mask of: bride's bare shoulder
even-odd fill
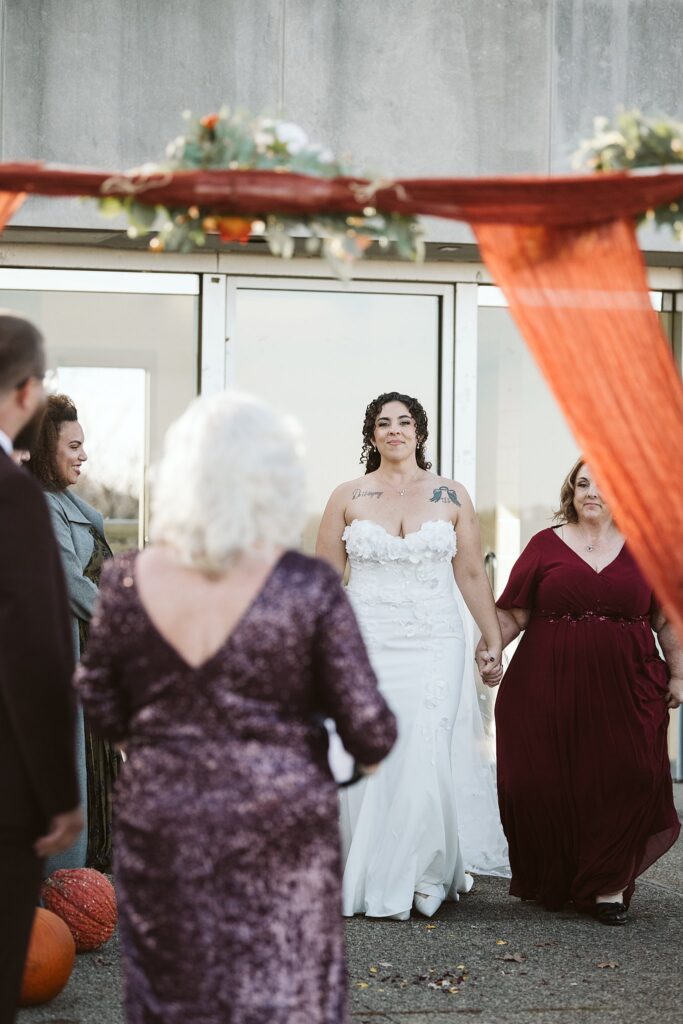
[[[374,479],[376,473],[370,473],[339,484],[332,493],[330,500],[350,500],[360,492],[368,490],[377,490]]]
[[[458,481],[433,473],[428,473],[425,479],[425,489],[430,491],[430,502],[450,505],[455,509],[462,508],[472,504],[469,495],[463,484]]]

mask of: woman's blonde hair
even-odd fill
[[[232,391],[195,399],[166,433],[163,454],[155,472],[152,493],[150,540],[170,545],[184,564],[213,575],[226,571],[240,553],[251,549],[268,550],[280,546],[288,548],[299,544],[306,510],[305,479],[298,431],[293,421],[280,415],[255,398]]]
[[[585,463],[585,459],[581,456],[576,462],[566,477],[561,487],[560,494],[560,508],[554,513],[553,520],[563,524],[568,523],[578,523],[578,517],[573,503],[575,491],[576,481],[580,469]]]

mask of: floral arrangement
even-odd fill
[[[638,110],[619,112],[613,125],[606,117],[598,117],[594,119],[595,136],[582,142],[574,158],[574,166],[599,172],[610,171],[656,169],[683,165],[683,123],[665,117],[647,118]],[[680,200],[648,212],[642,219],[654,220],[657,225],[668,225],[679,240],[683,242],[683,196]]]
[[[158,231],[150,243],[151,249],[187,252],[205,244],[207,233],[217,233],[223,242],[245,242],[253,235],[264,235],[274,256],[293,256],[296,234],[306,234],[305,251],[314,254],[322,251],[340,276],[348,276],[354,261],[375,241],[384,249],[394,244],[399,256],[420,259],[423,255],[424,245],[416,218],[393,214],[384,214],[370,205],[364,206],[362,213],[287,217],[266,209],[256,218],[228,214],[203,207],[175,208],[141,203],[134,193],[123,197],[105,196],[97,201],[105,217],[125,213],[129,220],[128,235],[134,237]],[[337,160],[328,148],[309,141],[304,131],[295,124],[263,117],[257,119],[222,108],[219,112],[197,118],[188,111],[183,116],[188,123],[186,132],[168,145],[164,163],[144,165],[133,173],[144,178],[153,174],[214,169],[284,171],[325,178],[350,175],[350,169]]]

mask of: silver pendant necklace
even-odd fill
[[[382,479],[382,481],[385,485],[390,487],[393,491],[401,497],[405,496],[406,492],[419,478],[422,475],[420,474],[407,483],[404,488],[400,489],[389,483],[386,479]]]
[[[585,543],[586,539],[585,535],[579,526],[581,534],[585,544],[585,550],[588,552],[592,552],[600,540],[600,538],[594,543]],[[606,536],[604,540],[607,540],[611,531],[611,527],[610,527]]]
[[[588,552],[592,552],[594,549],[595,545],[592,543],[585,543],[586,539],[585,534],[584,536],[583,531],[581,531],[585,546],[585,550]]]

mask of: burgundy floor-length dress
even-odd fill
[[[198,668],[191,668],[155,628],[140,601],[135,581],[135,555],[120,556],[103,574],[101,599],[77,682],[91,724],[110,740],[125,743],[128,759],[118,780],[115,801],[114,868],[119,904],[127,1021],[131,1024],[337,1024],[347,1021],[337,794],[327,763],[323,714],[333,718],[347,750],[363,763],[375,763],[389,751],[395,738],[395,720],[379,693],[353,613],[334,571],[324,563],[290,551],[283,556],[224,644]]]
[[[649,618],[654,595],[626,547],[599,574],[569,547],[551,528],[534,536],[515,565],[498,606],[531,610],[531,619],[506,672],[496,705],[500,813],[509,844],[512,872],[511,895],[538,900],[553,910],[571,901],[582,910],[592,906],[596,895],[624,891],[627,906],[633,892],[635,879],[676,841],[680,828],[674,805],[667,747],[667,667],[657,652]]]

